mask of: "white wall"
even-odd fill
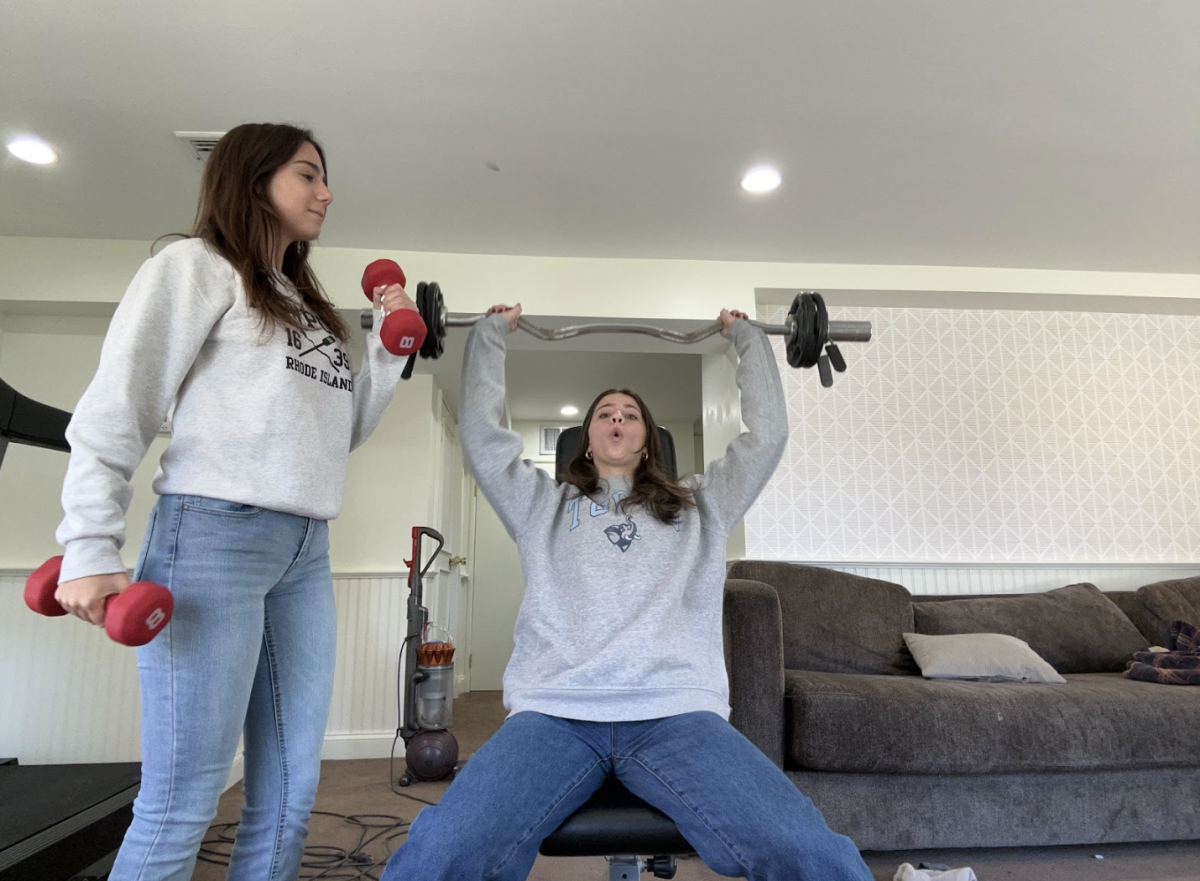
[[[439,280],[452,312],[482,312],[496,302],[521,302],[528,314],[661,318],[695,318],[717,314],[722,307],[753,309],[755,289],[766,288],[904,292],[978,292],[1099,297],[1200,299],[1200,275],[917,266],[869,266],[826,264],[739,263],[710,261],[549,258],[316,248],[313,263],[330,296],[339,307],[356,309],[365,305],[359,284],[364,266],[380,256],[396,259],[412,279]],[[149,256],[150,242],[0,237],[0,312],[7,311],[3,301],[49,303],[116,304],[140,263]]]
[[[1171,297],[1200,300],[1200,276],[929,267],[889,267],[634,260],[555,259],[317,249],[315,264],[334,301],[353,310],[364,305],[357,281],[365,264],[381,255],[396,258],[412,277],[441,281],[453,311],[482,311],[498,300],[520,300],[531,314],[677,319],[713,315],[723,306],[754,310],[756,288],[824,289],[836,306],[836,290],[1005,292],[1087,297]],[[14,444],[0,470],[0,583],[7,598],[0,609],[0,720],[0,754],[17,754],[16,743],[36,744],[44,761],[104,761],[136,757],[136,697],[131,652],[104,642],[102,634],[73,621],[38,619],[21,607],[18,588],[23,575],[55,551],[53,531],[61,515],[58,500],[66,456]],[[345,617],[338,662],[339,689],[330,725],[331,750],[340,756],[378,749],[392,717],[396,634],[403,625],[400,609],[408,529],[427,521],[435,504],[430,462],[434,459],[436,390],[430,377],[416,377],[399,392],[374,437],[351,457],[343,515],[331,528],[339,607]],[[0,377],[37,400],[71,410],[94,370],[107,317],[150,248],[146,242],[0,238]],[[702,358],[704,460],[717,459],[741,427],[730,355],[707,355]],[[148,484],[153,470],[148,461],[136,477],[125,561],[132,563],[152,499]],[[740,531],[730,538],[730,556],[744,556],[746,537]],[[50,677],[53,688],[42,688],[27,675],[30,670]],[[860,379],[866,370],[857,350],[847,355]],[[670,427],[678,440],[692,435],[691,425]],[[809,370],[796,381],[816,385]],[[690,445],[678,443],[682,466]]]
[[[101,344],[108,323],[106,319],[65,316],[7,316],[7,328],[0,351],[0,376],[14,389],[39,402],[71,411],[86,387],[98,363]],[[54,532],[62,516],[60,493],[68,456],[60,452],[11,443],[0,471],[0,569],[34,568],[47,558],[62,552],[54,540]],[[128,567],[133,564],[154,497],[150,487],[154,468],[142,467],[133,479],[134,495],[127,519],[128,542],[124,555]],[[165,437],[153,441],[147,460],[156,461],[166,447]]]
[[[42,619],[25,608],[20,595],[25,576],[46,558],[61,552],[53,537],[62,515],[60,493],[68,456],[59,452],[11,443],[0,471],[0,754],[31,763],[130,761],[139,758],[139,705],[134,652],[108,641],[100,631],[71,618]],[[372,437],[350,457],[342,516],[331,523],[331,556],[339,618],[337,685],[327,734],[326,757],[387,756],[395,724],[396,660],[405,627],[405,558],[410,548],[410,527],[432,523],[436,428],[434,416],[442,404],[430,376],[417,375],[401,385]],[[5,315],[0,346],[0,377],[30,398],[71,411],[95,370],[108,319],[64,315],[10,315]],[[123,559],[132,566],[154,500],[150,482],[168,439],[159,437],[136,473]],[[361,343],[351,348],[361,358]]]
[[[343,514],[331,524],[331,563],[335,572],[393,572],[402,570],[408,528],[427,522],[430,512],[431,470],[421,464],[431,461],[435,389],[431,377],[418,374],[400,386],[373,436],[350,456]],[[94,373],[108,319],[65,316],[9,315],[0,345],[0,378],[30,398],[71,412]],[[0,471],[0,570],[34,568],[46,558],[60,552],[53,534],[62,516],[60,493],[68,457],[60,452],[11,443]],[[158,459],[167,446],[166,437],[156,439],[133,479],[134,495],[128,517],[127,543],[122,556],[131,568],[154,500],[151,484]]]
[[[731,348],[724,353],[702,356],[703,446],[704,466],[724,456],[728,445],[743,431],[740,412],[740,397],[736,383],[737,354]],[[740,521],[731,532],[727,542],[726,559],[740,559],[746,556],[746,543],[744,523]]]

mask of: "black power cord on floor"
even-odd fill
[[[330,812],[313,810],[311,814],[332,817],[343,820],[347,825],[360,827],[358,842],[348,850],[334,846],[309,845],[305,847],[299,878],[305,881],[378,881],[382,870],[395,848],[392,841],[407,834],[409,822],[394,816],[378,814],[344,815]],[[218,865],[228,866],[234,840],[234,831],[239,823],[213,824],[209,831],[216,834],[201,843],[198,859]],[[381,839],[386,847],[386,856],[379,860],[367,853],[366,848]]]

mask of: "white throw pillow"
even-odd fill
[[[1005,634],[981,633],[946,635],[933,635],[904,633],[903,637],[924,677],[930,679],[959,679],[1004,682],[1066,683],[1065,679],[1022,640]]]

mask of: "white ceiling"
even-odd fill
[[[1200,3],[1193,0],[1010,0],[990,3],[955,0],[611,0],[602,4],[565,0],[418,2],[411,0],[215,0],[194,5],[116,0],[96,5],[6,0],[0,6],[0,137],[35,131],[60,149],[60,164],[42,169],[0,158],[0,235],[150,239],[189,227],[201,167],[172,131],[220,131],[252,119],[310,124],[326,148],[334,202],[322,240],[324,245],[475,253],[1009,267],[1199,273],[1200,260]],[[742,170],[761,160],[779,165],[785,185],[771,197],[750,197],[736,187]]]
[[[215,0],[194,4],[118,0],[97,4],[7,0],[0,7],[0,135],[33,129],[61,149],[61,165],[45,171],[4,159],[0,234],[148,239],[188,226],[200,168],[173,130],[221,131],[249,119],[310,123],[327,148],[334,202],[324,244],[455,252],[1200,272],[1200,4],[1192,0],[1009,0],[989,3],[954,0],[612,0],[600,4],[570,0],[425,0]],[[736,186],[742,169],[763,159],[780,165],[785,187],[768,199],[744,196]]]

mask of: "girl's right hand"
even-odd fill
[[[518,320],[523,309],[519,303],[515,306],[510,308],[507,305],[499,304],[492,307],[488,310],[488,314],[497,313],[502,313],[509,326],[509,332],[517,330]]]
[[[119,593],[130,585],[130,580],[125,572],[85,577],[61,583],[55,593],[55,599],[69,613],[98,626],[103,626],[105,615],[105,598],[109,595]]]
[[[415,303],[407,294],[403,287],[397,284],[374,287],[373,305],[376,310],[382,309],[385,315],[400,309],[409,309],[413,311],[420,311]]]

